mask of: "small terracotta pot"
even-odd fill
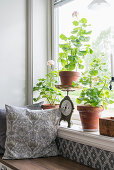
[[[50,109],[59,108],[59,104],[52,105],[48,104],[43,104],[42,107],[43,110],[48,109]]]
[[[100,112],[103,111],[103,106],[99,107],[94,107],[87,105],[79,105],[78,104],[77,109],[79,112],[82,125],[83,131],[98,131],[99,127],[99,124]]]
[[[80,75],[80,73],[79,72],[71,71],[60,71],[59,74],[62,86],[63,85],[72,85],[72,81],[77,81]]]

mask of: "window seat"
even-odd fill
[[[4,160],[0,159],[0,170],[89,170],[93,169],[79,164],[70,160],[66,159],[62,157],[50,157],[48,158],[43,158],[33,159],[17,160]]]
[[[79,125],[72,125],[71,128],[64,127],[68,124],[62,123],[61,127],[58,130],[58,137],[69,140],[76,142],[82,143],[88,145],[102,149],[109,151],[114,152],[114,137],[110,137],[101,135],[100,136],[99,131],[95,132],[83,132],[82,127]]]
[[[106,170],[114,170],[114,138],[103,136],[102,136],[97,132],[83,132],[81,128],[81,126],[74,125],[70,128],[66,128],[62,125],[58,130],[58,136],[56,140],[56,142],[58,147],[59,155],[61,155],[57,157],[41,158],[35,159],[15,160],[2,160],[0,157],[0,170],[47,170],[45,169],[52,170],[84,170],[82,169],[87,170],[95,168],[95,169]]]
[[[61,126],[58,130],[58,134],[57,143],[60,155],[66,158],[68,158],[74,161],[79,163],[96,169],[103,170],[114,170],[114,138],[100,135],[99,132],[83,132],[81,126],[77,125],[74,125],[70,128],[68,128],[64,126]]]

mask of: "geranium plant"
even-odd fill
[[[99,58],[94,58],[90,65],[90,67],[88,71],[84,72],[82,77],[80,78],[79,83],[80,84],[82,84],[83,88],[79,97],[79,98],[76,99],[77,103],[80,104],[89,105],[93,107],[100,107],[102,104],[106,109],[108,104],[112,104],[113,102],[114,101],[110,100],[110,92],[109,87],[110,77],[107,76],[107,69],[105,67],[106,63],[102,62]]]
[[[50,105],[54,105],[58,102],[60,102],[60,99],[63,97],[61,91],[60,91],[54,86],[57,84],[57,80],[58,72],[53,70],[52,67],[54,65],[54,61],[53,60],[49,60],[47,63],[51,68],[50,72],[44,76],[46,77],[44,78],[38,79],[38,83],[33,88],[34,93],[36,90],[38,93],[38,97],[32,99],[36,102],[41,99],[44,98],[46,98],[48,102]]]
[[[73,24],[74,28],[73,29],[70,36],[67,36],[63,34],[60,35],[60,39],[64,41],[64,43],[60,44],[59,45],[60,49],[62,49],[62,53],[61,51],[59,54],[58,62],[60,62],[62,66],[62,70],[65,71],[71,71],[75,69],[82,69],[84,68],[83,61],[84,56],[89,53],[92,54],[93,51],[92,50],[90,47],[90,43],[89,45],[88,43],[90,39],[90,36],[89,36],[92,32],[89,28],[90,25],[88,25],[87,20],[88,19],[84,18],[79,19],[78,17],[78,13],[75,11],[73,14],[74,19]]]

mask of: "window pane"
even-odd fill
[[[56,39],[58,39],[56,46],[57,51],[56,56],[59,56],[60,48],[59,50],[58,42],[59,44],[63,41],[58,37],[62,34],[66,34],[64,35],[69,36],[71,31],[72,31],[73,27],[72,20],[73,22],[72,12],[77,11],[79,15],[79,18],[83,18],[83,17],[87,19],[89,24],[91,24],[91,28],[92,32],[90,43],[94,52],[93,55],[94,56],[101,58],[105,61],[107,65],[106,66],[109,70],[109,76],[110,76],[114,77],[114,76],[111,72],[111,65],[114,65],[111,61],[111,55],[114,56],[114,23],[112,19],[112,16],[114,16],[114,2],[113,0],[103,1],[100,3],[102,1],[98,0],[99,3],[97,3],[97,0],[96,1],[86,0],[74,0],[62,6],[58,7],[58,26],[57,24],[58,29],[58,33]],[[80,93],[80,90],[74,92],[70,92],[69,95],[72,99],[75,105],[76,105],[76,97],[78,97]],[[110,113],[114,113],[114,104],[108,106],[108,110],[104,111],[104,114],[101,115],[105,116],[105,117],[110,115]],[[85,69],[88,69],[88,66],[91,61],[91,55],[90,57],[89,55],[85,57]],[[112,90],[111,93],[111,97],[114,101],[114,90]],[[63,95],[66,95],[65,91]],[[114,63],[114,58],[113,61]],[[60,64],[59,67],[60,69]],[[114,87],[114,82],[113,85]]]

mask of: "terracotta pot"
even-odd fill
[[[97,131],[99,128],[99,123],[100,113],[103,109],[103,106],[99,107],[93,107],[89,105],[79,105],[78,104],[77,109],[79,112],[82,125],[83,130],[86,131]]]
[[[48,104],[43,104],[42,107],[43,110],[48,109],[50,109],[59,108],[59,104],[52,105]]]
[[[62,86],[63,85],[72,85],[72,81],[77,81],[80,75],[80,73],[79,72],[71,71],[60,71],[59,74]]]

